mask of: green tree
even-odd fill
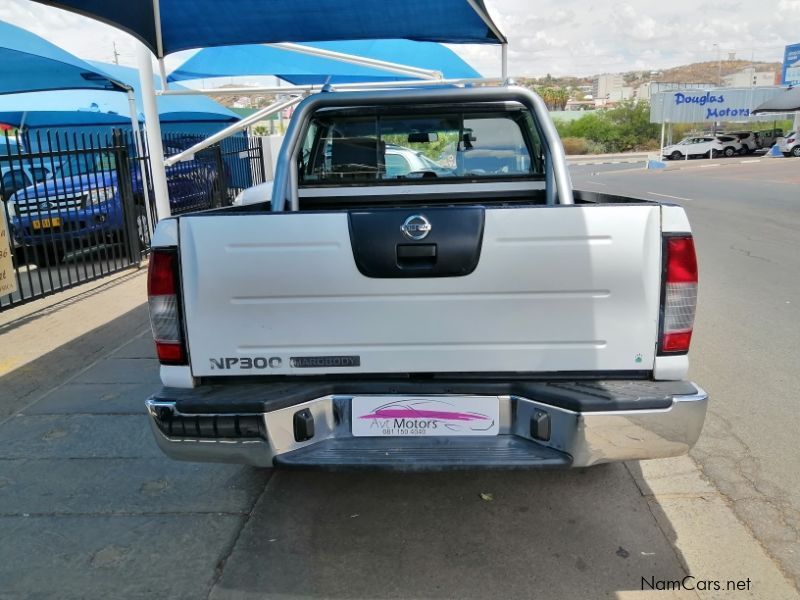
[[[548,86],[541,86],[536,88],[536,92],[541,96],[546,105],[549,110],[555,110],[560,111],[564,110],[566,103],[569,99],[569,95],[566,89],[560,87]]]
[[[635,103],[629,102],[612,109],[603,111],[592,111],[572,122],[557,122],[556,126],[562,138],[566,137],[583,138],[591,141],[600,146],[601,150],[611,152],[623,152],[651,146],[659,141],[660,130],[659,125],[649,122],[649,105],[643,102]]]

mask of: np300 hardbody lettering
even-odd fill
[[[222,357],[218,358],[210,358],[210,370],[249,370],[253,369],[257,370],[276,369],[280,368],[283,362],[280,357]]]
[[[259,357],[230,357],[210,358],[210,369],[215,370],[256,370],[279,369],[285,365],[282,357]],[[361,365],[360,356],[305,356],[301,357],[290,357],[288,363],[291,368],[334,368],[357,367]]]

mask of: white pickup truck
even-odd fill
[[[690,226],[681,207],[641,199],[573,191],[561,144],[539,96],[514,86],[366,92],[325,92],[307,97],[296,109],[281,150],[272,191],[254,190],[261,202],[167,219],[159,223],[153,240],[148,287],[151,318],[164,388],[146,401],[153,431],[161,450],[175,459],[301,468],[373,468],[403,470],[581,467],[612,461],[664,457],[686,453],[700,436],[708,396],[686,378],[697,291],[697,267]]]

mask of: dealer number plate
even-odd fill
[[[499,399],[495,397],[451,396],[421,397],[384,397],[365,396],[352,398],[352,434],[356,437],[464,436],[480,436],[497,435],[499,431]]]

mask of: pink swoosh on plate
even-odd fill
[[[387,408],[385,409],[378,409],[374,413],[360,416],[359,419],[380,418],[401,418],[405,417],[439,419],[466,421],[479,420],[486,420],[488,416],[475,413],[468,413],[443,411],[425,410],[406,408]]]

